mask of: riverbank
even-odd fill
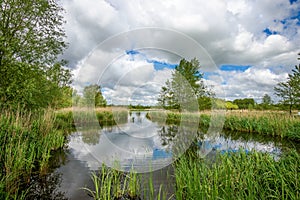
[[[295,151],[284,154],[279,160],[275,160],[272,156],[266,153],[258,152],[251,152],[247,153],[240,151],[235,153],[217,154],[214,162],[200,158],[193,151],[189,151],[172,164],[174,170],[174,174],[168,178],[170,182],[173,182],[174,194],[167,194],[164,189],[167,185],[161,185],[155,190],[152,179],[145,182],[141,181],[142,174],[138,174],[133,171],[129,173],[121,172],[107,167],[103,165],[99,174],[92,174],[92,178],[94,185],[94,189],[89,188],[85,188],[94,199],[164,199],[174,198],[179,200],[192,199],[258,199],[300,199],[300,173],[299,169],[300,161],[300,155]]]
[[[0,154],[0,167],[2,171],[0,178],[0,199],[26,199],[27,187],[30,185],[32,174],[46,174],[49,160],[53,152],[64,147],[67,134],[77,128],[94,125],[101,126],[109,126],[127,122],[128,118],[128,111],[123,108],[98,108],[92,112],[86,108],[80,109],[67,108],[55,111],[50,109],[34,112],[19,111],[15,112],[4,110],[0,113],[0,135],[1,139],[0,144],[1,149]]]
[[[73,107],[75,108],[71,108],[61,109],[57,111],[56,112],[56,123],[60,125],[62,127],[67,127],[67,126],[71,129],[82,127],[97,126],[108,126],[115,125],[119,123],[126,123],[128,119],[128,115],[129,111],[125,108],[121,107],[115,107],[97,108],[93,109],[83,108],[77,107],[79,108]]]
[[[191,123],[198,123],[200,128],[206,129],[210,126],[222,126],[224,130],[238,131],[248,133],[254,133],[276,137],[289,139],[297,141],[300,141],[300,116],[291,116],[285,112],[255,111],[228,111],[225,113],[220,113],[218,119],[218,112],[213,118],[214,121],[211,121],[211,112],[199,113],[186,113],[164,112],[150,112],[146,115],[149,119],[157,122],[165,122],[169,124],[174,123],[186,122]]]
[[[44,174],[47,172],[48,162],[52,152],[64,146],[65,142],[65,132],[57,127],[55,121],[55,115],[53,110],[46,110],[35,113],[23,111],[12,112],[12,111],[3,110],[0,114],[0,135],[1,139],[0,144],[0,167],[2,170],[0,176],[0,199],[24,199],[26,195],[28,185],[30,185],[31,177],[34,173]]]

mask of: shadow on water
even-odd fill
[[[175,124],[168,125],[159,123],[152,122],[145,117],[146,113],[142,112],[132,112],[128,117],[128,123],[114,126],[102,127],[102,130],[96,129],[84,130],[73,133],[69,137],[68,148],[55,154],[52,159],[52,170],[46,177],[34,177],[34,183],[31,187],[30,192],[29,199],[68,199],[75,200],[92,199],[80,188],[85,187],[95,189],[90,177],[92,172],[98,171],[102,163],[109,164],[118,160],[122,170],[128,171],[134,164],[137,170],[143,169],[146,165],[148,168],[151,161],[153,169],[159,169],[152,172],[147,173],[147,168],[141,175],[142,182],[152,181],[154,189],[158,193],[161,184],[165,185],[163,189],[167,195],[167,197],[171,197],[175,190],[172,163],[173,149],[172,145],[178,135],[189,135],[189,131],[188,127],[183,128]],[[261,135],[255,134],[231,132],[222,132],[217,137],[211,138],[198,130],[196,139],[192,146],[197,151],[209,151],[206,158],[210,159],[214,156],[216,152],[234,152],[242,148],[246,151],[250,151],[254,150],[269,153],[275,156],[279,157],[282,152],[292,148],[299,150],[299,145],[289,141],[284,141]]]

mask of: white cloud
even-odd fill
[[[132,49],[138,44],[144,44],[150,47],[164,46],[166,51],[173,49],[168,53],[163,53],[154,48],[153,52],[147,51],[148,58],[174,63],[179,61],[180,56],[197,54],[194,47],[186,48],[184,40],[179,40],[173,35],[152,34],[152,33],[136,35],[128,40],[132,44],[125,44],[120,40],[115,42],[121,46],[119,50],[114,51],[107,46],[98,50],[99,52],[93,62],[85,63],[88,54],[99,44],[115,34],[137,28],[154,27],[170,29],[181,32],[192,38],[204,47],[218,67],[223,64],[244,65],[254,66],[249,71],[241,72],[229,72],[221,78],[228,84],[224,86],[230,97],[260,96],[264,92],[272,93],[273,86],[277,81],[284,80],[285,75],[290,72],[297,62],[296,58],[300,48],[300,28],[298,19],[289,19],[300,10],[300,4],[295,3],[291,5],[288,0],[279,0],[275,1],[269,0],[251,1],[241,0],[213,0],[209,1],[203,0],[192,0],[188,2],[182,0],[148,1],[134,0],[130,2],[113,0],[102,1],[98,0],[67,0],[62,2],[66,12],[66,29],[70,46],[63,57],[70,61],[70,67],[75,68],[81,65],[85,64],[84,77],[80,78],[82,86],[88,82],[94,82],[98,80],[102,73],[106,71],[106,77],[100,77],[103,84],[107,84],[107,94],[113,95],[113,88],[117,81],[123,75],[128,88],[141,82],[140,79],[145,79],[145,82],[152,81],[162,84],[168,76],[161,76],[164,72],[157,71],[142,58],[135,57],[133,61],[125,56],[121,59],[118,58],[131,45]],[[276,35],[268,35],[262,31],[268,28],[271,32],[276,32]],[[99,66],[94,63],[111,63],[111,65]],[[200,60],[200,63],[207,67],[206,60]],[[146,70],[132,70],[140,67]],[[210,82],[216,84],[215,79]],[[236,77],[232,79],[231,75]]]

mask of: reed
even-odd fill
[[[217,126],[222,125],[224,130],[240,131],[241,132],[255,133],[273,136],[275,137],[286,138],[299,141],[300,139],[300,116],[290,116],[285,113],[281,112],[264,112],[260,111],[258,112],[252,111],[244,112],[227,112],[224,119],[222,115],[218,116],[214,116],[213,121],[211,115],[212,114],[194,113],[184,113],[162,112],[150,112],[147,114],[147,118],[155,122],[166,122],[167,124],[190,123],[199,123],[199,128],[207,128],[210,126]]]
[[[269,155],[264,153],[252,152],[249,155],[241,151],[239,153],[218,155],[215,163],[209,163],[192,155],[186,155],[181,158],[174,164],[176,183],[176,190],[175,195],[177,200],[184,199],[300,199],[300,181],[299,177],[300,173],[300,155],[294,151],[282,156],[277,162]]]
[[[142,175],[132,170],[129,172],[122,172],[112,168],[107,167],[103,164],[101,168],[98,173],[92,173],[91,177],[94,184],[94,188],[81,188],[88,193],[89,196],[96,200],[112,200],[110,199],[117,200],[128,199],[128,200],[153,199],[166,200],[166,194],[163,189],[163,185],[160,185],[158,191],[155,191],[154,186],[152,179],[152,174],[144,181],[142,181]]]
[[[64,146],[65,136],[62,131],[59,131],[55,125],[55,116],[53,111],[51,109],[37,113],[33,113],[24,111],[10,112],[12,111],[3,110],[0,115],[0,138],[1,136],[0,145],[0,161],[1,175],[0,199],[4,199],[13,197],[18,199],[24,196],[24,191],[19,190],[21,186],[30,182],[31,174],[36,171],[45,172],[47,169],[47,165],[52,151]]]
[[[77,126],[77,127],[88,126],[102,126],[115,125],[121,123],[126,123],[128,119],[128,114],[127,110],[115,110],[117,111],[110,110],[98,110],[78,109],[73,111],[67,110],[60,110],[56,112],[56,122],[59,128],[60,127],[67,127],[72,130],[73,129]]]

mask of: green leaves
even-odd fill
[[[286,82],[282,82],[278,83],[276,87],[274,88],[275,92],[275,94],[281,98],[282,98],[282,101],[280,101],[284,104],[289,104],[290,114],[293,106],[298,105],[300,104],[300,64],[297,66],[296,64],[295,69],[292,70],[292,74],[289,74],[288,79]]]
[[[64,22],[62,14],[63,9],[57,4],[55,0],[40,0],[32,1],[10,0],[0,0],[0,15],[0,72],[1,76],[0,83],[0,107],[9,107],[13,109],[20,107],[24,107],[28,109],[33,109],[42,108],[50,106],[57,107],[59,100],[64,94],[71,80],[71,76],[70,72],[62,67],[67,63],[57,61],[58,55],[62,53],[66,45],[64,41],[65,37],[65,33],[62,27]]]
[[[194,58],[190,61],[183,59],[180,62],[178,66],[177,65],[174,72],[173,72],[171,80],[167,80],[165,86],[162,87],[158,100],[159,105],[165,108],[170,109],[176,109],[194,111],[198,110],[198,98],[202,97],[207,96],[209,92],[204,84],[203,79],[203,74],[198,71],[200,68],[200,64],[198,60]]]

